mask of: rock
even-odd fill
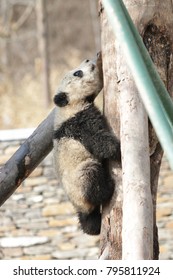
[[[47,229],[48,230],[44,230],[38,231],[38,236],[42,236],[51,237],[55,236],[59,233],[58,232],[57,230]]]
[[[37,203],[43,201],[43,196],[41,195],[34,195],[36,196],[32,196],[28,198],[28,201],[32,203]]]
[[[28,255],[32,255],[34,256],[39,255],[52,253],[53,249],[50,245],[49,243],[46,245],[47,244],[35,246],[24,248],[24,254]],[[44,237],[38,237],[41,238],[46,238]]]
[[[18,150],[19,146],[20,145],[12,145],[14,146],[10,146],[5,149],[4,153],[7,155],[12,155]]]
[[[26,187],[31,186],[41,185],[47,183],[47,178],[45,177],[34,177],[32,178],[27,178],[24,183]]]
[[[24,194],[16,194],[12,196],[12,199],[18,201],[25,198]]]
[[[29,176],[28,178],[31,178],[41,176],[43,172],[43,168],[41,167],[37,167]]]
[[[173,174],[170,174],[170,175],[165,178],[164,178],[163,182],[166,187],[171,188],[173,187]]]
[[[23,257],[19,259],[24,260],[51,260],[51,255],[49,254],[45,255],[47,254],[43,255],[38,255],[34,256],[36,255],[31,256],[33,255],[30,256],[26,255],[28,256],[23,256]]]
[[[168,208],[162,207],[161,207],[157,209],[157,214],[156,212],[157,219],[160,219],[161,217],[170,216],[172,213],[173,215],[172,210],[173,209],[166,207]]]
[[[5,248],[22,247],[26,247],[35,245],[39,244],[43,244],[47,243],[49,239],[46,237],[34,237],[28,236],[30,237],[8,237],[0,238],[0,247]]]
[[[21,257],[23,255],[23,251],[22,248],[17,247],[15,248],[4,248],[3,252],[4,254],[7,258],[10,257]]]
[[[172,222],[168,222],[166,225],[166,228],[171,229],[173,229],[173,221],[170,221]]]
[[[62,260],[67,259],[84,259],[86,254],[87,254],[88,250],[86,249],[76,249],[72,251],[58,251],[52,252],[52,257],[56,259],[61,259],[59,260],[64,259]]]
[[[8,155],[1,155],[0,158],[0,165],[3,165],[9,160],[10,156]]]
[[[44,196],[44,192],[48,189],[48,186],[46,185],[40,184],[42,185],[35,186],[34,188],[34,192],[39,193],[43,193]],[[51,190],[49,186],[50,193],[51,192],[52,194],[52,188]]]
[[[64,202],[60,204],[55,204],[49,205],[45,207],[44,208],[42,212],[42,215],[46,217],[49,216],[53,216],[65,214],[70,214],[68,215],[75,213],[74,209],[71,203],[69,202]]]
[[[65,251],[69,251],[74,250],[76,246],[74,246],[76,245],[71,242],[67,242],[65,243],[59,244],[58,246],[60,250]]]
[[[69,218],[65,219],[60,219],[62,220],[55,219],[51,219],[49,222],[49,226],[52,227],[63,227],[71,225],[77,225],[78,223],[78,221],[74,218]]]

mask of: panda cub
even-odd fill
[[[54,97],[54,102],[56,106],[54,125],[54,153],[55,171],[69,198],[76,210],[82,230],[86,233],[92,235],[96,235],[100,233],[101,223],[101,217],[100,206],[111,199],[114,189],[110,179],[104,166],[105,160],[111,158],[118,161],[120,157],[120,146],[118,141],[109,131],[104,117],[93,103],[95,98],[102,89],[103,83],[101,65],[101,58],[100,53],[96,61],[86,60],[77,68],[66,74],[59,87],[57,93]]]

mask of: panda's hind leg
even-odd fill
[[[103,168],[102,164],[97,162],[94,162],[91,164],[86,165],[84,171],[85,181],[83,185],[83,189],[82,191],[84,196],[87,201],[96,206],[104,203],[110,200],[114,191],[114,185],[112,180],[107,173],[106,169],[104,168]]]
[[[96,235],[100,234],[101,226],[101,218],[100,207],[98,206],[90,213],[86,213],[78,212],[78,216],[81,228],[82,229],[84,233],[91,235]]]

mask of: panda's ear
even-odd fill
[[[62,107],[66,106],[69,102],[68,98],[67,93],[63,92],[58,92],[54,97],[54,102],[57,106]]]

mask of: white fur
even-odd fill
[[[85,174],[85,166],[89,164],[89,165],[93,166],[93,163],[97,162],[91,155],[83,146],[81,143],[75,140],[67,138],[62,138],[58,143],[54,142],[54,159],[58,178],[61,178],[61,182],[65,189],[68,196],[75,207],[77,211],[88,212],[93,211],[93,206],[86,201],[84,197],[84,191],[83,186],[87,186],[87,180],[90,178],[86,178]]]
[[[87,62],[85,61],[87,60],[83,61],[79,67],[67,73],[63,79],[58,89],[58,92],[66,92],[68,95],[69,99],[69,103],[67,106],[63,107],[56,107],[55,117],[54,124],[54,129],[56,129],[64,122],[68,119],[72,117],[78,112],[82,110],[87,106],[85,102],[84,103],[84,98],[93,94],[94,94],[96,97],[101,90],[103,85],[102,80],[101,78],[100,80],[100,75],[99,70],[96,64],[92,61]],[[77,77],[73,75],[77,70],[82,70],[84,74],[85,75],[81,78]],[[92,69],[93,65],[95,67],[93,71]]]

